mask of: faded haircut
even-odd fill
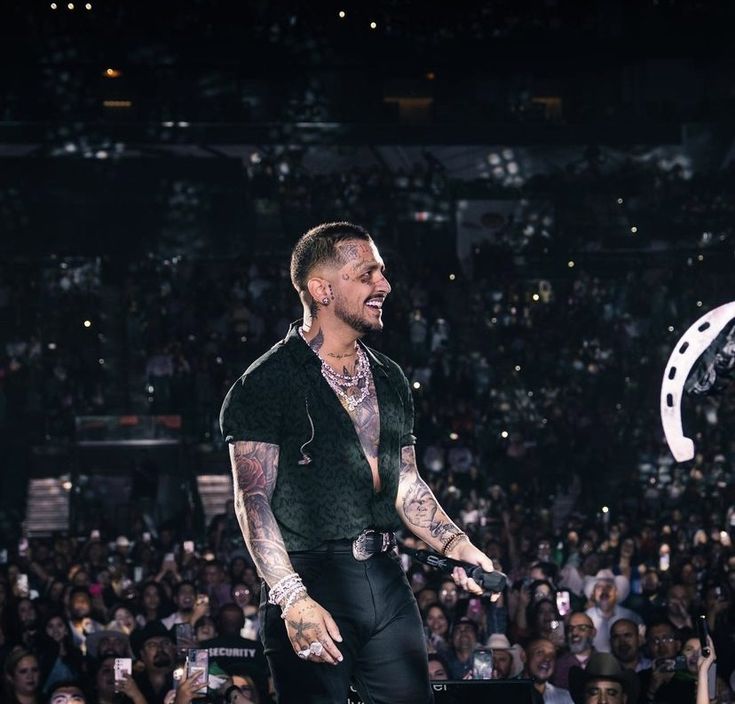
[[[291,257],[290,272],[292,284],[298,293],[307,290],[307,286],[310,275],[315,267],[325,264],[339,267],[344,263],[340,260],[337,245],[342,242],[355,239],[368,241],[372,239],[365,229],[357,225],[347,222],[332,222],[318,225],[311,229],[301,236],[295,245]]]

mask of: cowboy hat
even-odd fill
[[[584,583],[584,593],[587,598],[591,599],[596,584],[601,581],[613,583],[617,591],[617,603],[622,603],[628,595],[630,590],[630,584],[628,579],[621,575],[616,575],[609,569],[601,569],[594,577],[586,576]]]
[[[512,658],[512,667],[510,673],[510,678],[516,678],[523,670],[522,649],[520,645],[516,644],[512,646],[506,635],[498,633],[495,633],[490,635],[486,643],[486,647],[492,650],[504,650],[509,652]]]
[[[638,677],[634,671],[625,669],[621,666],[615,657],[608,653],[597,652],[592,654],[585,669],[575,666],[569,670],[569,690],[575,704],[584,704],[585,698],[585,687],[590,681],[599,680],[605,680],[619,683],[627,697],[628,704],[637,704],[639,693],[639,682]]]

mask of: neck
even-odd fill
[[[359,336],[353,329],[346,325],[336,326],[329,325],[324,321],[309,318],[307,328],[307,317],[305,316],[302,328],[304,337],[314,352],[328,363],[346,363],[354,360],[357,347],[356,342]]]
[[[16,697],[17,701],[21,704],[35,704],[36,700],[36,696],[33,694],[17,694]]]
[[[148,676],[151,686],[155,691],[159,691],[167,685],[167,673],[164,669],[163,671],[156,668],[150,668],[148,671]]]
[[[534,687],[537,691],[539,694],[543,695],[545,691],[546,683],[545,681],[539,681],[535,680],[534,683]]]

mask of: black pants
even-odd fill
[[[397,558],[389,553],[380,553],[365,561],[356,561],[352,555],[350,541],[332,541],[314,551],[290,554],[294,569],[299,573],[311,597],[330,612],[339,628],[344,642],[336,644],[345,659],[337,665],[305,662],[297,657],[288,638],[279,607],[267,604],[267,588],[263,589],[261,608],[261,636],[274,680],[279,704],[346,704],[350,682],[353,681],[365,704],[429,704],[433,701],[428,674],[427,653],[418,607]]]

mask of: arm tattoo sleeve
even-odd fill
[[[415,450],[414,446],[404,446],[401,451],[401,463],[397,505],[398,512],[406,526],[417,536],[439,551],[449,537],[462,531],[452,522],[441,507],[428,486],[420,476],[416,465]]]
[[[275,445],[261,442],[239,441],[230,446],[230,455],[232,464],[235,511],[245,540],[259,573],[270,586],[281,578],[294,571],[285,547],[281,533],[269,503],[275,487],[279,455],[279,448]]]

